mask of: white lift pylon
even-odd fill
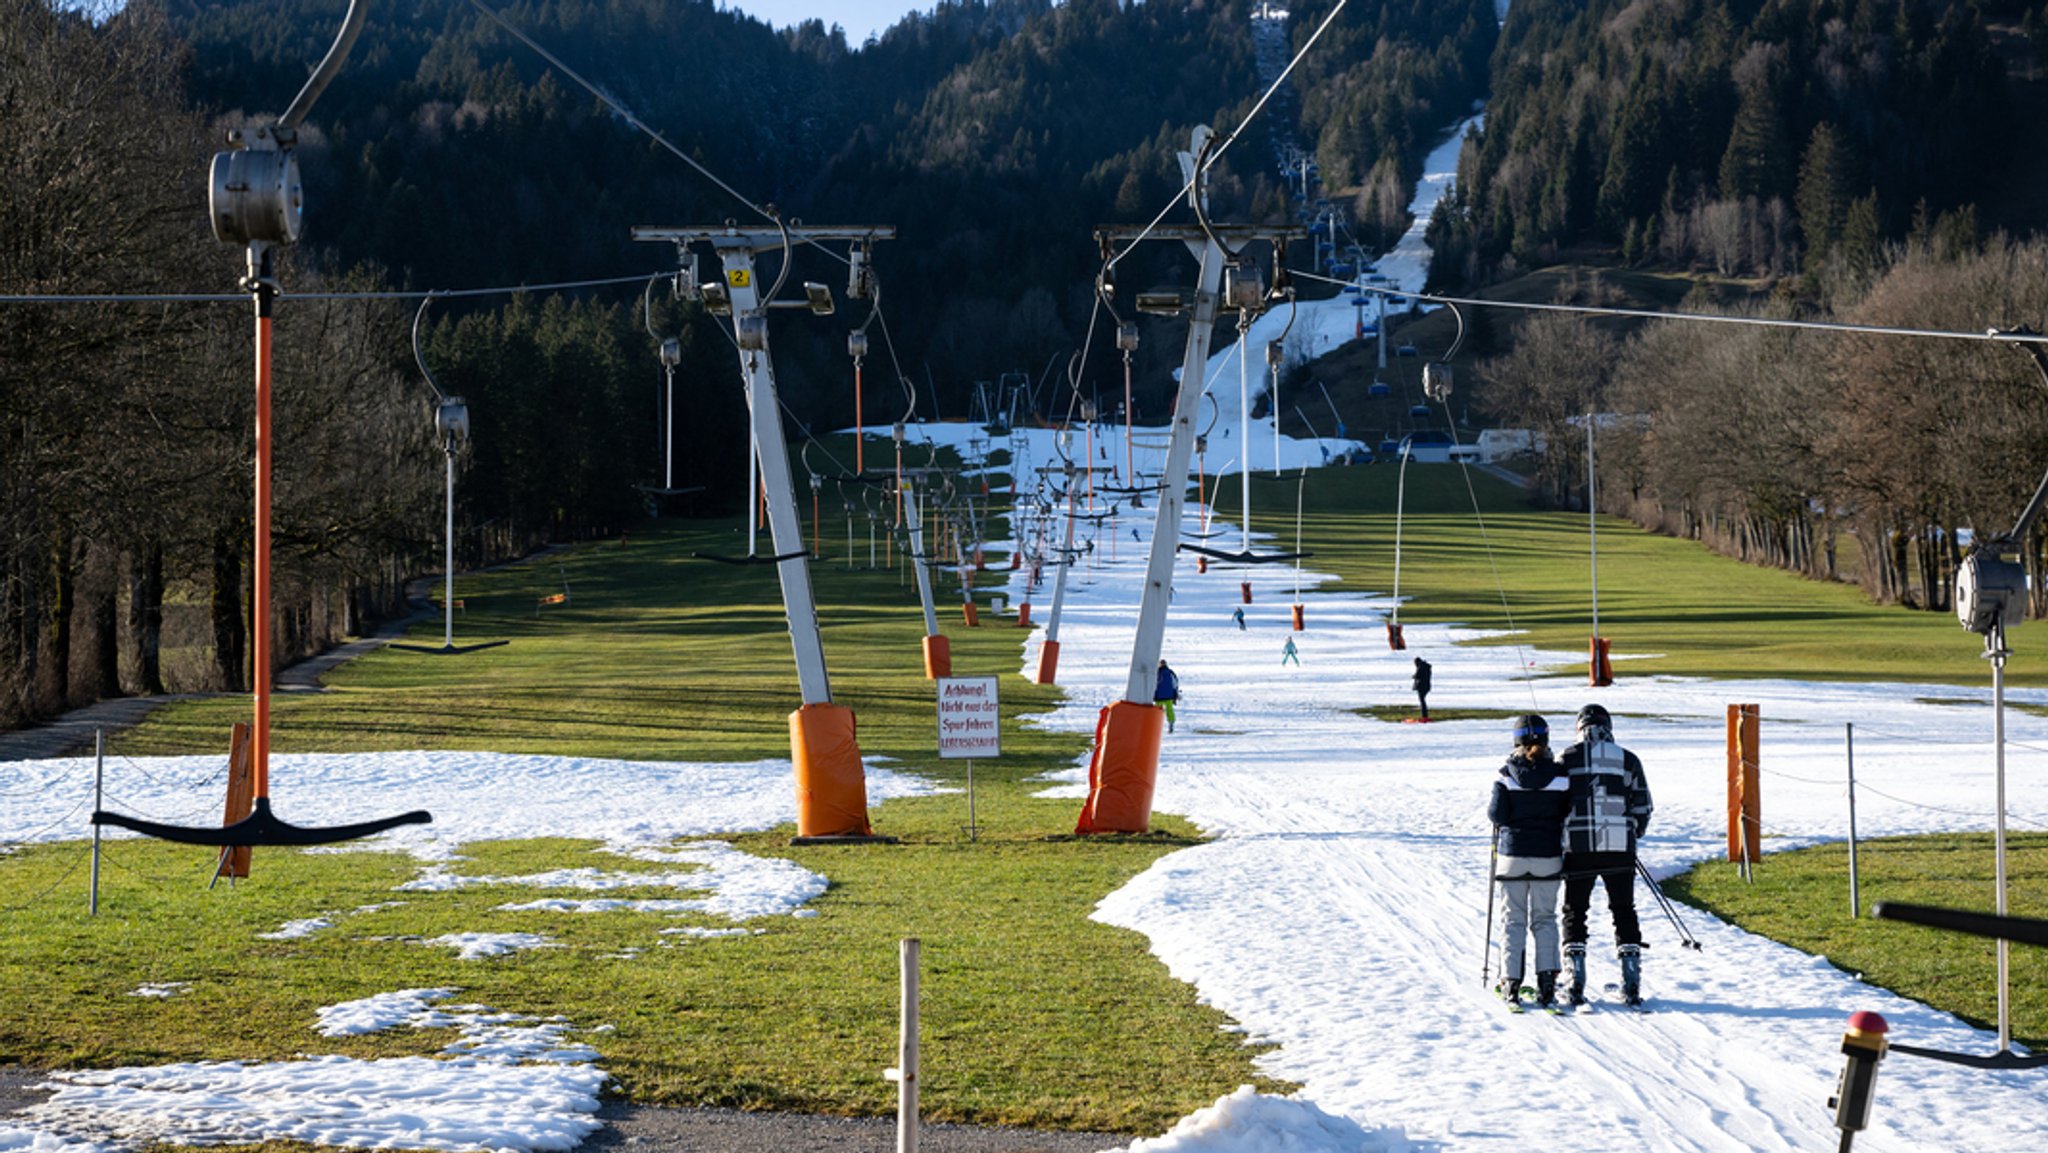
[[[1196,288],[1187,308],[1190,326],[1155,510],[1155,522],[1124,696],[1104,709],[1091,759],[1089,795],[1076,826],[1079,833],[1146,832],[1165,721],[1153,698],[1170,603],[1173,573],[1196,439],[1195,418],[1207,380],[1206,367],[1215,320],[1224,303],[1221,298],[1228,243],[1239,250],[1254,241],[1277,242],[1306,237],[1301,228],[1212,224],[1205,226],[1107,227],[1096,230],[1097,242],[1103,246],[1145,238],[1183,241],[1200,262]]]
[[[693,245],[709,245],[721,266],[719,280],[683,288],[699,295],[711,312],[727,314],[732,325],[749,410],[753,448],[767,502],[772,556],[744,558],[749,562],[772,563],[777,570],[797,668],[802,706],[789,716],[798,803],[798,842],[873,840],[866,812],[864,774],[852,710],[833,703],[809,572],[810,553],[803,537],[769,347],[767,316],[770,309],[794,307],[821,313],[831,310],[830,290],[806,283],[806,300],[782,302],[772,296],[788,274],[797,246],[829,242],[863,243],[894,238],[893,226],[740,228],[729,225],[689,228],[634,226],[633,240],[670,242],[686,253]],[[777,249],[786,254],[776,283],[764,293],[757,274],[756,256]]]

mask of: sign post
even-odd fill
[[[978,757],[994,758],[1000,755],[1000,733],[997,676],[958,678],[938,678],[938,752],[942,759],[966,759],[970,842],[978,838],[973,783],[973,760]]]

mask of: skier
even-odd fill
[[[1180,688],[1177,675],[1168,665],[1167,661],[1163,658],[1159,661],[1154,701],[1163,708],[1170,733],[1175,729],[1175,704],[1180,697]]]
[[[1595,880],[1605,885],[1622,975],[1622,998],[1630,1006],[1641,1006],[1641,933],[1634,904],[1635,846],[1647,828],[1654,806],[1640,758],[1613,741],[1611,715],[1599,704],[1588,704],[1577,713],[1577,741],[1562,753],[1558,762],[1570,781],[1571,810],[1566,825],[1563,933],[1568,1002],[1575,1006],[1585,1003],[1587,918]]]
[[[1292,636],[1288,636],[1284,643],[1282,660],[1283,666],[1291,660],[1298,668],[1300,665],[1297,647]]]
[[[1413,689],[1417,694],[1420,707],[1420,720],[1426,723],[1429,719],[1426,698],[1431,689],[1432,667],[1429,662],[1418,656],[1414,660]]]
[[[1247,629],[1246,620],[1241,605],[1233,610],[1232,618],[1241,632]]]
[[[1488,814],[1496,829],[1497,873],[1504,901],[1502,981],[1499,990],[1510,1004],[1519,1007],[1528,938],[1534,936],[1537,1004],[1546,1010],[1554,1007],[1560,959],[1556,910],[1559,885],[1564,866],[1563,829],[1571,807],[1570,780],[1554,760],[1548,746],[1548,727],[1543,717],[1531,714],[1517,718],[1513,731],[1513,750],[1494,781]]]

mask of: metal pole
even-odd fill
[[[910,537],[909,559],[918,590],[928,636],[939,635],[924,539],[921,512],[921,495],[912,489],[909,502],[901,502],[907,511],[907,526]]]
[[[978,841],[978,829],[976,817],[974,783],[974,763],[970,757],[966,762],[967,786],[967,795],[969,803],[970,817],[968,829],[970,836],[970,842]]]
[[[1224,256],[1218,242],[1207,238],[1198,246],[1190,240],[1189,246],[1200,255],[1200,269],[1178,395],[1172,410],[1171,436],[1157,504],[1145,585],[1142,591],[1124,700],[1150,706],[1170,602],[1173,564],[1178,548],[1195,437],[1194,419],[1206,380],[1205,367],[1217,308]]]
[[[674,489],[673,474],[673,368],[667,368],[666,373],[666,398],[664,410],[664,451],[665,455],[664,488]]]
[[[1996,623],[1987,638],[1992,647],[1990,654],[1993,666],[1996,817],[1995,836],[1995,913],[2002,917],[2007,915],[2006,797],[2004,699],[2004,666],[2008,651],[2004,644],[2004,629],[2002,623]],[[2009,941],[2002,937],[1996,941],[1998,1053],[2010,1053]]]
[[[1252,465],[1250,450],[1248,358],[1246,348],[1249,331],[1249,313],[1241,310],[1238,337],[1238,345],[1240,356],[1240,431],[1245,433],[1244,467],[1241,472],[1242,551],[1249,554],[1251,550],[1250,503],[1250,484]],[[1176,524],[1169,528],[1177,535],[1180,527]]]
[[[92,844],[91,875],[89,897],[89,915],[96,915],[100,866],[101,827],[96,821],[93,825]],[[95,740],[95,787],[94,812],[103,812],[104,729],[96,729]]]
[[[454,499],[455,455],[452,436],[446,454],[446,523],[444,563],[444,647],[453,649],[453,619],[454,607],[453,584],[454,560]]]
[[[900,941],[901,1020],[898,1067],[890,1072],[899,1085],[897,1153],[917,1153],[919,1126],[918,1084],[919,996],[919,939],[907,938]]]
[[[1597,533],[1593,419],[1590,411],[1587,416],[1587,506],[1589,527],[1592,619],[1592,630],[1595,637],[1599,636],[1597,560]]]
[[[1848,853],[1849,887],[1852,919],[1860,917],[1860,903],[1858,874],[1853,735],[1853,723],[1846,723],[1845,728],[1845,744],[1847,764],[1848,792]]]

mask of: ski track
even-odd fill
[[[1498,976],[1497,952],[1483,955],[1491,827],[1484,813],[1492,773],[1506,752],[1505,721],[1385,724],[1351,710],[1369,704],[1413,705],[1406,678],[1418,653],[1436,666],[1432,706],[1543,711],[1562,734],[1579,704],[1597,696],[1617,714],[1619,738],[1642,755],[1659,807],[1642,859],[1659,877],[1725,854],[1725,705],[1760,700],[1765,712],[1764,811],[1770,849],[1841,839],[1845,829],[1843,723],[1856,722],[1861,835],[1989,827],[1988,691],[1964,687],[1744,682],[1628,675],[1604,691],[1545,673],[1584,655],[1451,643],[1483,636],[1481,630],[1408,625],[1409,652],[1385,648],[1386,597],[1313,591],[1326,577],[1301,576],[1308,630],[1296,635],[1303,667],[1278,664],[1297,578],[1291,567],[1222,568],[1200,575],[1179,567],[1166,649],[1187,694],[1162,752],[1154,809],[1188,816],[1215,840],[1169,855],[1100,904],[1095,918],[1142,932],[1172,974],[1242,1026],[1263,1074],[1300,1084],[1303,1098],[1364,1125],[1400,1125],[1415,1149],[1518,1150],[1544,1146],[1687,1151],[1789,1151],[1836,1147],[1829,1099],[1842,1062],[1838,1045],[1850,1009],[1876,1008],[1912,1043],[1986,1053],[1990,1038],[1950,1017],[1863,984],[1827,963],[1677,905],[1702,950],[1685,949],[1646,885],[1637,885],[1651,1013],[1633,1014],[1611,1000],[1585,1015],[1509,1014],[1481,983],[1481,964]],[[1892,1055],[1881,1068],[1878,1109],[1857,1148],[1995,1150],[2043,1145],[2037,1082],[2024,1073],[1988,1073]],[[1065,707],[1030,722],[1083,733],[1124,684],[1142,559],[1134,541],[1130,560],[1073,577],[1061,627]],[[2009,776],[2015,829],[2034,816],[2048,757],[2018,744],[2048,742],[2048,723],[2013,711]],[[1594,898],[1588,994],[1619,978],[1603,895]],[[1871,788],[1914,802],[1931,767],[1944,777],[1933,809],[1879,797]],[[1230,621],[1241,579],[1255,586],[1246,632]],[[1080,798],[1085,762],[1054,793]]]

